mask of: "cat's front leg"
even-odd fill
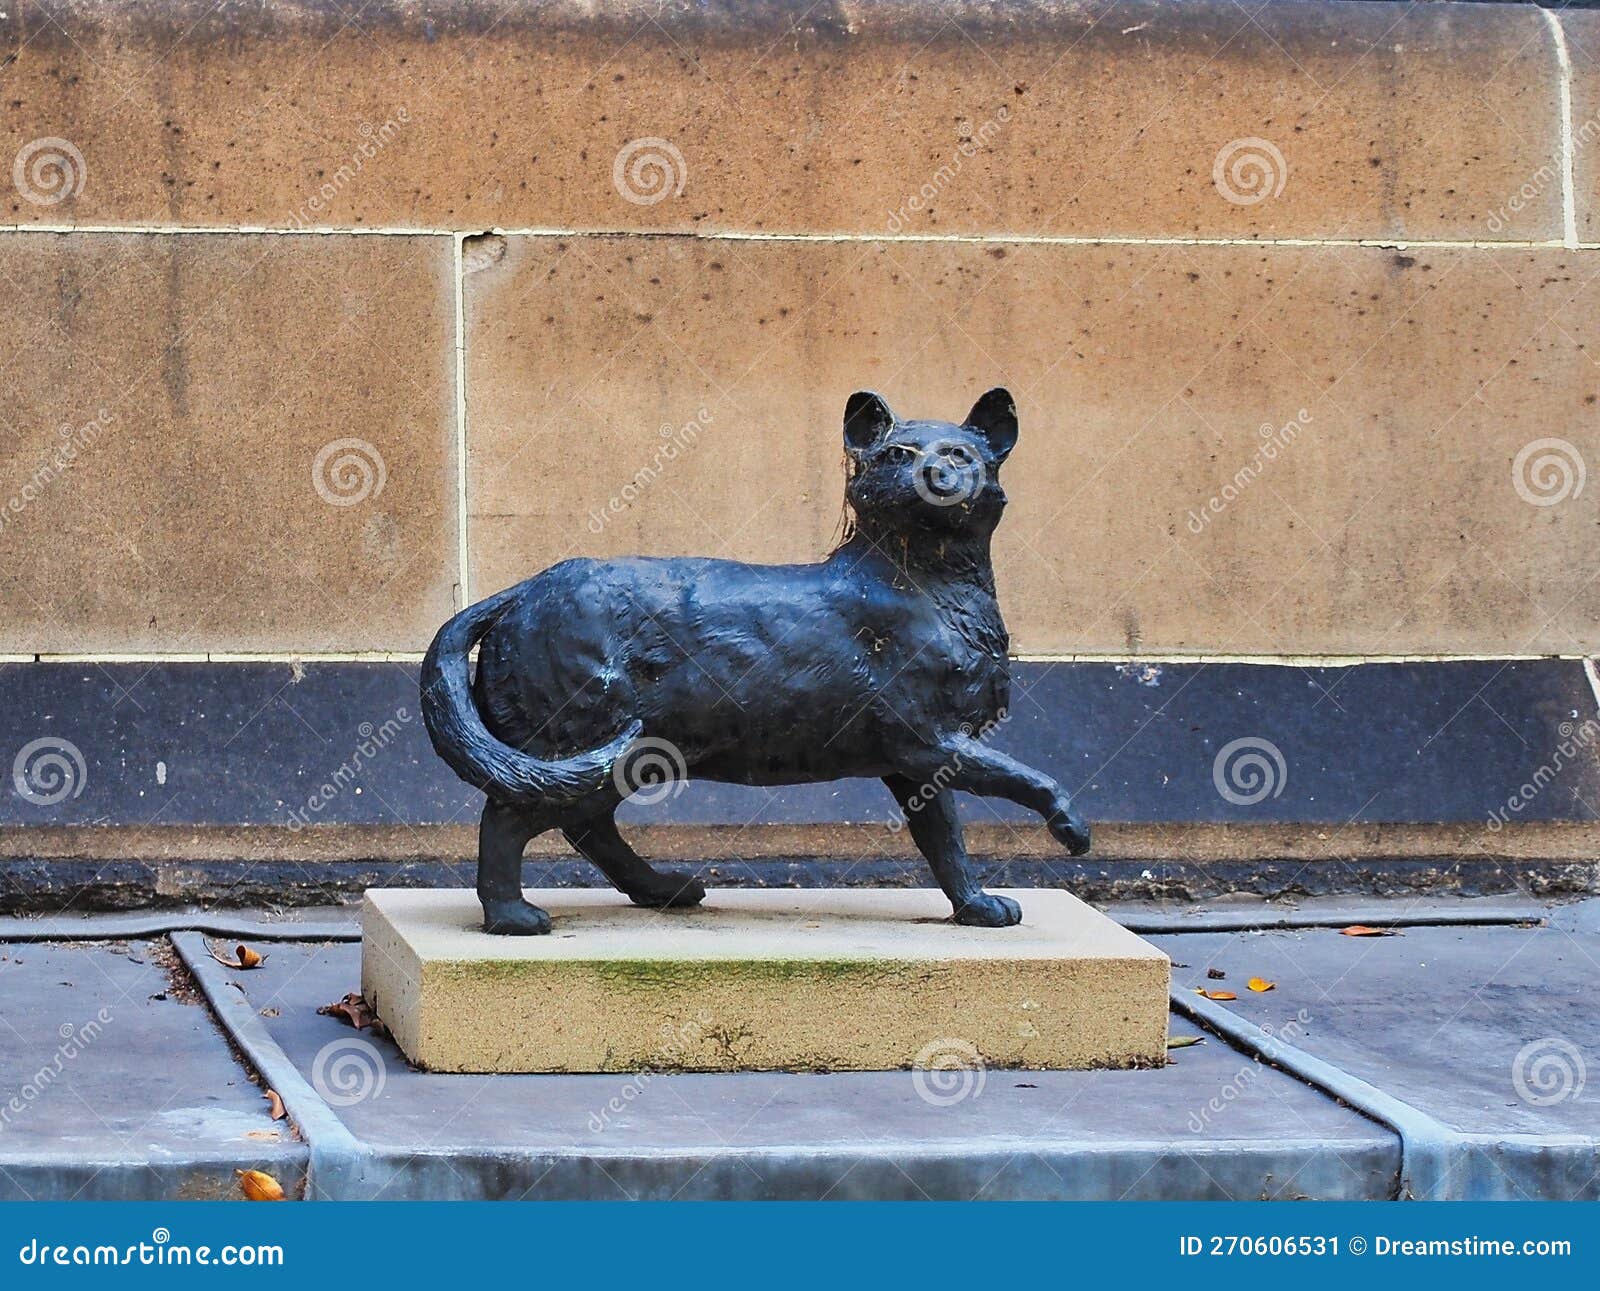
[[[927,773],[934,782],[983,796],[1002,797],[1040,813],[1053,836],[1073,855],[1084,855],[1091,846],[1091,830],[1087,821],[1073,807],[1070,796],[1053,778],[967,735],[958,734],[942,742],[930,757],[937,764]]]
[[[971,874],[952,793],[904,776],[888,776],[883,779],[899,803],[913,838],[939,884],[951,902],[955,922],[969,926],[1004,927],[1021,922],[1021,906],[1011,898],[986,892]]]

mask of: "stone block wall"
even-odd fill
[[[0,660],[114,667],[127,703],[182,661],[279,661],[288,673],[357,660],[411,666],[450,610],[573,554],[701,553],[760,560],[813,560],[829,550],[841,515],[840,411],[852,389],[876,387],[904,414],[958,418],[985,387],[1009,385],[1023,420],[996,563],[1015,651],[1029,659],[1321,661],[1591,655],[1600,649],[1599,485],[1585,480],[1600,455],[1600,14],[1493,5],[1335,2],[907,0],[642,2],[215,0],[16,0],[0,19],[0,488]]]

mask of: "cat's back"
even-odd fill
[[[505,614],[484,639],[482,651],[487,654],[593,650],[599,656],[614,656],[627,641],[643,644],[663,635],[687,646],[744,637],[769,642],[789,636],[802,625],[810,627],[807,636],[826,631],[830,620],[846,621],[856,608],[855,600],[827,564],[763,565],[706,557],[632,557],[601,559],[584,557],[564,561],[523,582]]]
[[[709,612],[718,607],[774,607],[788,599],[808,600],[823,592],[822,565],[763,565],[709,557],[659,557],[637,556],[610,559],[576,558],[558,563],[527,581],[523,604],[535,611],[558,603],[574,609],[579,605],[605,605],[615,614],[626,614],[630,607],[651,618]]]
[[[801,719],[822,692],[858,708],[870,694],[872,673],[868,643],[859,632],[863,598],[827,565],[772,566],[697,557],[634,557],[611,560],[580,558],[559,563],[520,585],[503,615],[481,640],[475,692],[489,729],[522,747],[582,747],[595,731],[636,715],[691,748],[736,740],[745,721],[770,730]],[[708,693],[730,700],[702,730],[698,724]]]

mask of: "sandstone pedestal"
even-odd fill
[[[1016,890],[1025,922],[1007,930],[966,928],[949,923],[946,899],[933,890],[713,890],[698,910],[639,910],[611,890],[534,890],[526,895],[554,916],[550,936],[496,938],[481,932],[478,902],[470,890],[368,890],[363,913],[363,992],[410,1059],[431,1071],[542,1072],[946,1069],[973,1066],[1032,1069],[1159,1066],[1165,1062],[1168,956],[1064,891]]]

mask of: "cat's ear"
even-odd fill
[[[1013,398],[1005,388],[997,387],[988,391],[979,398],[966,418],[965,425],[980,432],[987,441],[997,464],[1004,461],[1016,444],[1019,432],[1016,408]]]
[[[872,391],[858,391],[850,396],[846,404],[843,433],[845,446],[853,454],[858,455],[867,451],[894,426],[895,417],[883,397]]]

